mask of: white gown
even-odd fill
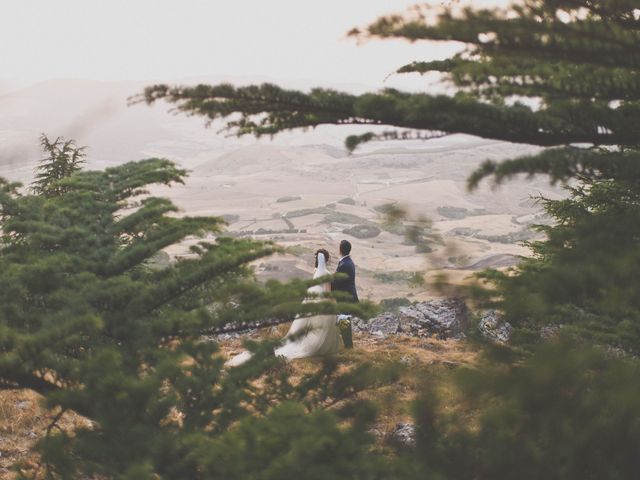
[[[275,350],[275,355],[291,359],[334,354],[338,352],[341,342],[339,328],[336,324],[336,315],[319,315],[317,316],[295,319],[282,341],[283,345]],[[318,253],[318,265],[313,277],[315,279],[329,274],[324,254]],[[237,366],[247,361],[251,356],[250,352],[243,352],[227,362],[226,366]],[[307,291],[316,295],[331,291],[329,283],[310,287]],[[321,301],[321,299],[311,299],[307,301]]]

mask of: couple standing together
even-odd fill
[[[351,323],[343,316],[338,314],[338,322],[335,315],[319,315],[294,320],[280,347],[275,350],[275,355],[291,359],[334,354],[340,349],[341,339],[346,348],[352,348]],[[336,273],[343,274],[331,282],[310,287],[307,292],[316,295],[321,295],[332,292],[343,292],[347,296],[347,301],[359,302],[355,284],[356,268],[351,256],[351,244],[346,240],[342,240],[339,247],[341,257],[337,266]],[[315,255],[315,266],[314,279],[330,275],[327,266],[330,256],[326,249],[319,249]],[[226,363],[230,366],[237,366],[248,360],[252,354],[248,352],[243,352]]]

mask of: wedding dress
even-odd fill
[[[318,315],[294,320],[287,334],[283,339],[284,344],[275,350],[275,355],[285,357],[290,359],[333,354],[339,350],[340,344],[340,333],[339,328],[336,324],[336,315]],[[329,274],[326,265],[326,260],[323,253],[318,253],[318,265],[313,277],[315,279]],[[320,294],[330,292],[330,283],[313,286],[308,289],[309,293]]]
[[[336,324],[336,315],[320,315],[316,316],[295,319],[282,341],[283,345],[275,350],[275,355],[284,357],[288,359],[293,359],[332,354],[338,352],[340,345],[340,333],[339,328]],[[324,254],[318,253],[317,257],[318,265],[314,274],[314,279],[329,275]],[[226,366],[237,366],[247,361],[251,356],[250,352],[243,352],[227,362]],[[317,295],[330,291],[330,283],[309,287],[308,292]],[[304,301],[323,301],[315,298]]]

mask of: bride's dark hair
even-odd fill
[[[318,249],[315,253],[315,266],[317,269],[318,265],[318,254],[320,253],[324,254],[326,263],[327,264],[329,263],[330,257],[329,252],[325,249]]]

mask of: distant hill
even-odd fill
[[[193,175],[206,177],[214,175],[239,173],[246,174],[257,173],[267,170],[290,171],[302,170],[306,167],[330,163],[336,159],[347,157],[346,151],[329,145],[285,146],[280,146],[259,144],[243,147],[210,159],[196,166],[193,170]]]
[[[308,148],[321,150],[329,157],[338,158],[347,154],[342,146],[344,137],[349,134],[349,128],[320,127],[311,132],[290,132],[279,135],[273,143],[267,138],[257,140],[252,137],[230,138],[217,133],[218,127],[205,128],[204,119],[172,114],[168,105],[162,103],[151,107],[144,105],[128,106],[128,98],[141,92],[144,87],[153,82],[111,82],[67,79],[42,82],[20,88],[13,82],[0,82],[0,174],[25,180],[30,178],[32,170],[40,156],[37,139],[42,132],[52,137],[61,136],[75,139],[79,145],[87,145],[89,149],[89,166],[97,168],[152,156],[164,156],[179,162],[189,169],[230,152],[233,156],[225,161],[225,165],[234,166],[243,161],[233,151],[245,147],[260,146],[277,160],[280,154],[270,147],[301,146],[311,143],[319,144]]]
[[[139,91],[145,85],[128,82],[113,83],[82,80],[56,80],[37,84],[0,96],[0,137],[4,146],[0,152],[0,167],[23,170],[23,163],[34,165],[39,157],[38,138],[41,133],[45,133],[51,137],[62,136],[75,139],[78,144],[89,146],[90,159],[96,166],[119,163],[147,156],[147,152],[158,142],[177,141],[183,136],[171,128],[171,122],[176,119],[166,113],[166,108],[131,107],[127,106],[127,98]]]

